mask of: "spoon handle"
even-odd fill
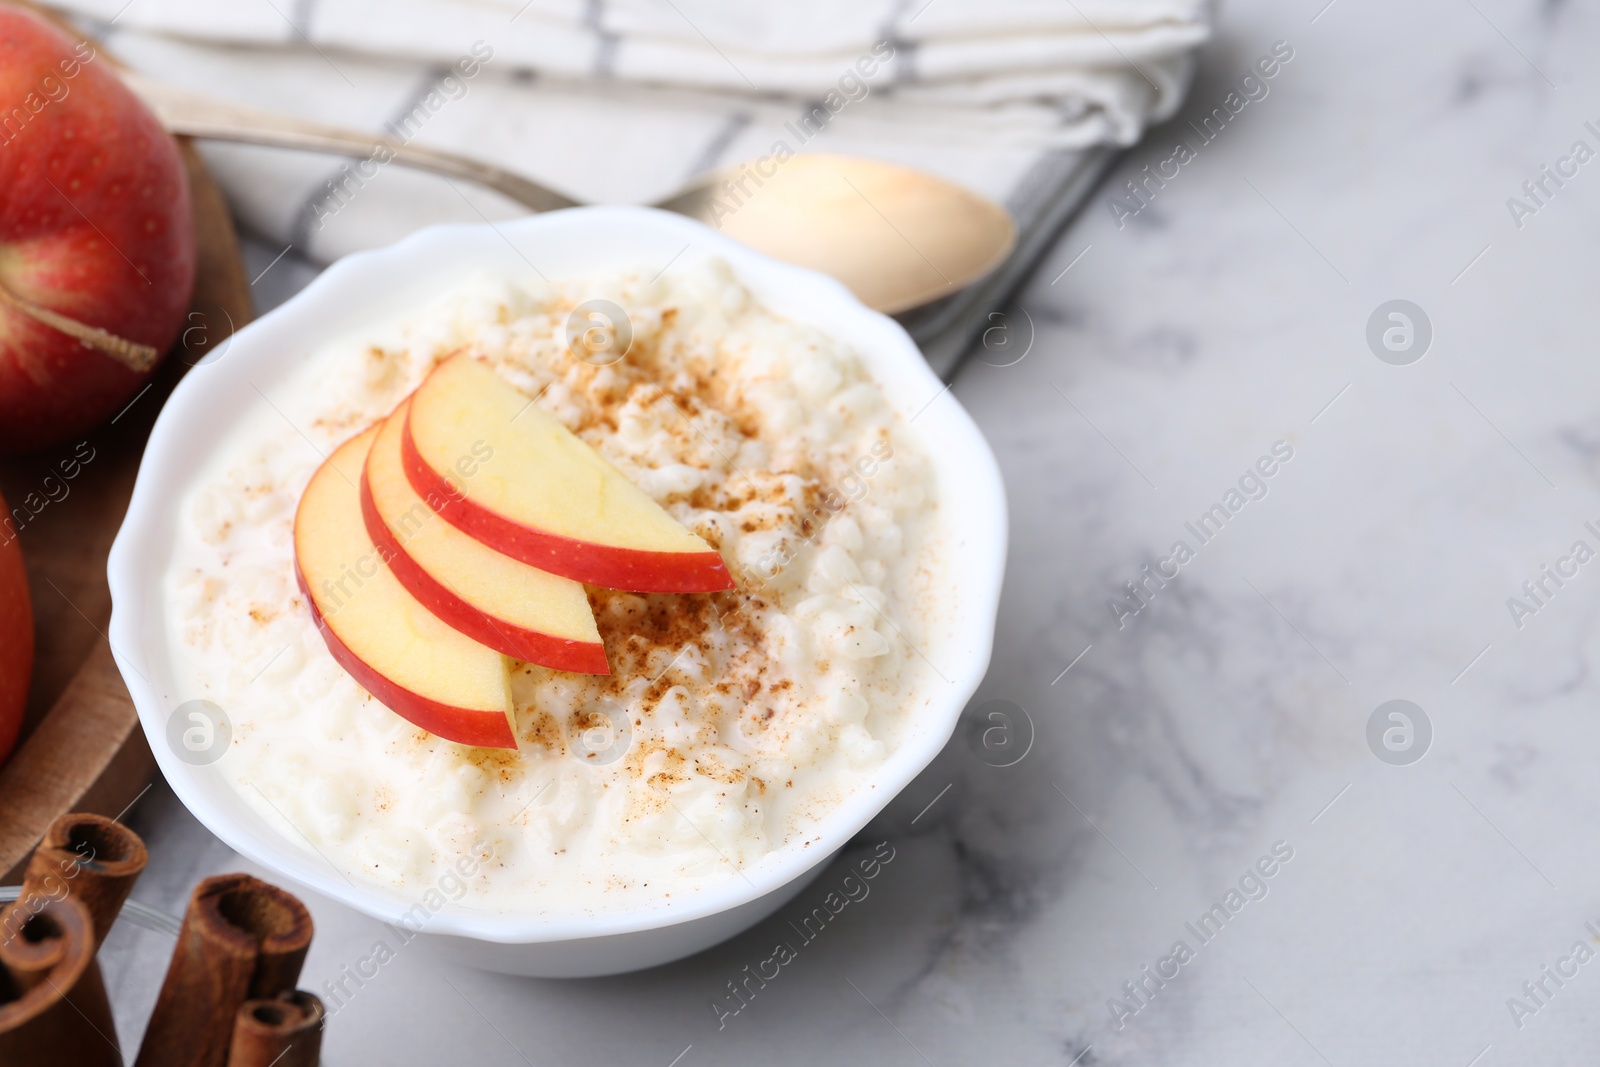
[[[172,134],[362,157],[386,151],[396,163],[446,176],[474,181],[498,192],[536,212],[576,206],[577,202],[544,186],[499,167],[464,156],[393,139],[316,123],[170,86],[130,72],[122,72],[125,81],[155,113]]]

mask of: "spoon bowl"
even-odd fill
[[[866,158],[827,154],[802,154],[780,162],[766,160],[769,177],[747,164],[721,171],[657,206],[696,218],[747,246],[783,261],[817,270],[841,281],[866,305],[892,315],[952,294],[993,271],[1015,247],[1015,225],[1007,212],[994,202],[931,174]]]

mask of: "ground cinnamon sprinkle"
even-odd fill
[[[550,713],[544,709],[535,708],[521,734],[522,739],[530,745],[542,749],[546,755],[560,755],[566,751],[566,734],[561,723]]]

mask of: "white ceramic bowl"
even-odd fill
[[[158,763],[178,796],[202,823],[234,849],[282,877],[392,924],[416,902],[384,888],[350,883],[304,844],[260,818],[214,767],[197,767],[176,757],[166,740],[169,717],[180,700],[166,644],[162,585],[179,521],[178,504],[227,430],[324,340],[395,318],[470,271],[484,269],[525,276],[529,261],[550,278],[589,274],[622,265],[668,263],[679,255],[720,255],[760,299],[780,314],[818,326],[857,351],[903,417],[912,419],[935,468],[940,508],[957,558],[955,612],[932,629],[927,646],[946,682],[872,780],[818,826],[822,847],[779,849],[725,882],[662,907],[562,920],[445,905],[420,936],[464,963],[512,973],[575,977],[640,969],[697,952],[758,922],[793,896],[941,751],[988,665],[1004,565],[1007,525],[1003,486],[994,456],[971,419],[935,377],[906,333],[891,319],[869,310],[833,279],[763,257],[684,217],[642,208],[597,207],[561,211],[502,224],[427,228],[393,247],[343,258],[287,303],[238,332],[217,360],[191,370],[166,404],[150,439],[128,513],[110,554],[109,579],[114,608],[108,637]]]

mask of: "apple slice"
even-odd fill
[[[593,449],[496,374],[488,364],[461,354],[438,365],[413,396],[401,441],[405,472],[415,490],[452,524],[492,548],[545,571],[591,585],[637,592],[686,593],[732,589],[734,585],[721,555],[676,520]]]
[[[595,674],[609,674],[605,652],[583,585],[542,571],[494,550],[440,518],[410,485],[402,465],[401,444],[409,398],[382,424],[368,456],[361,486],[361,505],[368,532],[399,582],[421,603],[460,632],[511,657],[561,671]]]
[[[303,494],[295,518],[294,541],[296,576],[332,656],[375,698],[408,721],[447,740],[482,747],[515,748],[507,659],[500,653],[464,635],[431,613],[400,584],[366,530],[358,487],[366,457],[379,429],[375,425],[344,444],[319,468]]]

